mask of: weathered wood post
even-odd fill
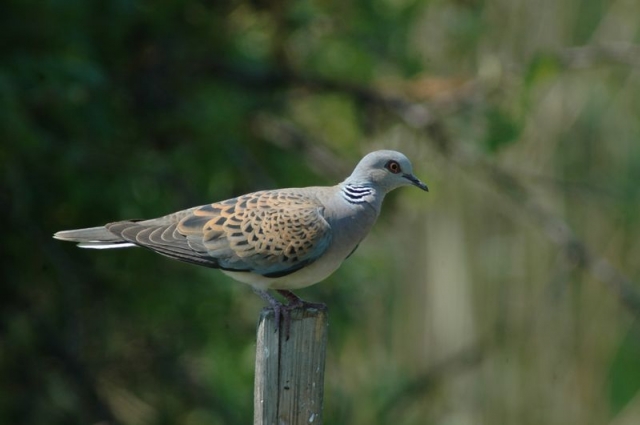
[[[258,323],[254,395],[254,425],[322,425],[323,393],[328,321],[326,308],[306,305],[291,311],[291,323],[289,340],[280,330],[276,332],[276,323],[274,311],[269,308],[263,309]]]

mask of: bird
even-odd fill
[[[187,209],[153,219],[116,221],[97,227],[60,231],[52,235],[56,239],[77,243],[80,248],[105,249],[142,247],[176,260],[220,270],[235,280],[247,284],[274,309],[278,322],[281,318],[288,319],[287,312],[307,303],[291,291],[318,283],[334,272],[355,250],[371,229],[379,215],[385,195],[394,189],[404,186],[415,186],[427,192],[428,186],[414,175],[411,162],[403,153],[390,150],[378,150],[365,155],[346,179],[337,185],[263,190],[216,202]],[[268,291],[276,291],[289,302],[285,305]]]

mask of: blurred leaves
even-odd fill
[[[485,141],[486,147],[490,152],[495,152],[504,146],[516,142],[522,128],[507,112],[494,108],[488,110],[486,114],[487,124],[487,129]]]
[[[637,323],[634,323],[625,337],[621,342],[617,352],[612,362],[608,377],[609,381],[609,401],[611,405],[612,415],[616,415],[622,411],[627,405],[640,391],[640,368],[638,365],[638,359],[640,359],[640,333],[637,327]]]

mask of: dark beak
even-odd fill
[[[418,178],[411,174],[404,174],[403,177],[410,181],[412,184],[427,192],[429,191],[427,185],[418,179]]]

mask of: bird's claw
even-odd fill
[[[275,333],[282,329],[286,341],[289,340],[291,328],[291,312],[296,309],[307,307],[315,308],[321,310],[327,309],[324,304],[316,303],[310,303],[303,300],[290,291],[286,290],[277,290],[277,292],[285,298],[289,302],[285,305],[266,291],[255,289],[255,292],[262,298],[269,303],[274,312],[276,324],[275,325]]]

